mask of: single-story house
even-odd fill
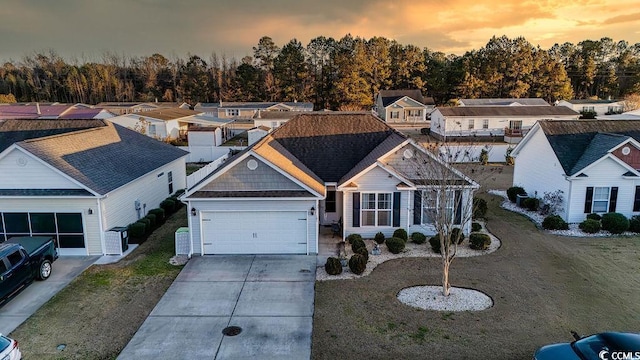
[[[429,115],[435,107],[435,103],[432,97],[424,97],[419,89],[412,90],[380,90],[376,97],[375,104],[375,108],[378,115],[381,119],[389,123],[418,122],[426,122]]]
[[[458,100],[458,106],[552,106],[543,99],[539,98],[490,98],[472,99],[462,98]]]
[[[290,111],[297,112],[308,112],[313,111],[313,104],[308,102],[225,102],[221,101],[218,103],[199,103],[194,106],[194,110],[205,113],[207,115],[222,118],[245,119],[253,119],[256,114],[260,112],[286,112]]]
[[[578,112],[595,112],[597,116],[619,114],[623,112],[625,103],[624,100],[616,101],[618,100],[604,100],[582,99],[574,99],[570,100],[563,100],[557,101],[556,106],[564,106]]]
[[[254,115],[253,119],[254,127],[266,127],[271,129],[275,129],[282,125],[292,118],[298,115],[300,112],[290,111],[259,111]]]
[[[505,141],[517,143],[527,131],[539,120],[575,120],[579,118],[580,114],[568,108],[559,106],[461,106],[459,107],[437,107],[431,116],[431,134],[439,138],[472,137],[476,136],[487,137],[505,137]]]
[[[258,126],[256,127],[251,129],[247,131],[248,135],[248,145],[251,145],[255,143],[267,135],[272,129],[268,127],[264,126]]]
[[[23,120],[0,120],[0,242],[14,236],[48,235],[55,238],[60,255],[106,255],[105,232],[114,227],[124,227],[146,215],[148,211],[159,206],[160,202],[177,191],[186,187],[185,160],[187,152],[104,120]]]
[[[75,104],[47,103],[37,103],[28,103],[0,104],[0,120],[5,119],[105,119],[112,118],[114,114],[104,109],[81,103]]]
[[[109,120],[119,125],[135,130],[148,136],[162,140],[169,139],[175,139],[186,136],[189,126],[191,123],[190,119],[202,113],[193,110],[176,108],[165,108],[167,109],[152,110],[141,113],[131,113],[114,117]]]
[[[455,189],[447,190],[447,198],[470,199],[478,185],[457,171],[443,164],[420,146],[373,115],[366,113],[334,113],[300,114],[239,154],[229,159],[225,163],[192,187],[181,198],[189,208],[189,225],[193,254],[242,254],[273,253],[312,254],[318,251],[319,227],[342,222],[343,236],[358,233],[365,237],[372,237],[379,231],[389,236],[398,228],[405,228],[409,233],[419,231],[433,234],[432,222],[427,214],[434,205],[432,201],[423,201],[424,192],[438,189],[439,178],[412,166],[413,162],[434,164],[453,178],[451,184],[457,184]],[[470,213],[471,207],[451,208],[461,222],[463,212]],[[460,225],[468,234],[470,221]]]
[[[190,109],[189,104],[182,102],[160,102],[156,101],[154,102],[102,102],[97,104],[96,107],[108,110],[109,111],[116,115],[120,115],[165,109],[179,108],[182,109]]]
[[[575,223],[583,221],[589,213],[619,212],[628,217],[640,214],[640,120],[579,120],[575,121],[539,121],[512,152],[515,162],[513,184],[524,188],[528,195],[543,198],[545,193],[551,193],[558,190],[562,191],[563,209],[559,214],[566,222]]]

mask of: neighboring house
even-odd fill
[[[471,99],[466,99],[458,99],[458,106],[552,106],[543,99],[539,98],[493,98]]]
[[[389,123],[418,122],[426,122],[429,115],[435,107],[434,99],[429,97],[424,98],[420,90],[381,90],[376,97],[375,106],[378,116],[383,120]]]
[[[624,101],[606,100],[575,99],[571,100],[561,100],[556,103],[556,106],[565,106],[577,112],[595,112],[597,116],[619,114],[624,111]]]
[[[122,115],[164,109],[180,108],[181,109],[190,109],[190,107],[187,103],[171,102],[101,102],[96,105],[96,107],[105,109],[116,115]]]
[[[195,105],[194,110],[202,112],[208,115],[225,119],[253,119],[259,112],[308,112],[313,111],[313,104],[306,102],[220,102],[218,103],[199,103]]]
[[[248,130],[248,144],[249,146],[255,143],[267,135],[272,129],[268,127],[263,126],[259,126]]]
[[[458,107],[437,107],[431,116],[431,134],[439,138],[452,137],[494,136],[505,137],[505,141],[516,142],[539,120],[575,120],[579,118],[580,114],[568,108],[559,106],[462,106]]]
[[[202,114],[199,112],[187,109],[173,108],[147,111],[143,113],[134,113],[118,116],[110,119],[110,121],[117,124],[137,131],[145,134],[151,137],[163,140],[168,139],[176,139],[186,135],[191,119],[196,115]]]
[[[433,233],[433,228],[423,210],[432,205],[421,202],[423,189],[431,188],[439,182],[425,174],[420,175],[411,164],[413,156],[429,161],[439,162],[418,145],[371,114],[361,113],[300,114],[225,163],[198,183],[188,189],[181,199],[188,204],[190,233],[194,254],[287,253],[310,254],[318,252],[319,226],[343,221],[343,237],[356,232],[365,237],[372,237],[379,231],[390,237],[396,228],[404,228],[410,233],[414,231]],[[455,196],[472,197],[477,185],[456,170],[444,167],[463,186],[463,190],[455,190]],[[470,223],[460,225],[467,234],[470,229]],[[456,214],[472,210],[457,208]]]
[[[260,111],[255,114],[253,118],[254,126],[257,127],[266,127],[271,129],[275,129],[282,125],[292,118],[298,115],[300,112],[290,111]]]
[[[0,120],[0,242],[14,236],[48,235],[55,238],[60,255],[101,255],[106,253],[105,232],[114,227],[124,227],[146,215],[148,211],[159,206],[160,202],[178,190],[186,187],[185,160],[186,152],[104,120]]]
[[[598,116],[598,119],[603,120],[640,120],[640,109],[635,109],[637,110],[634,110],[617,114]]]
[[[524,139],[513,151],[511,155],[515,157],[515,164],[513,184],[524,188],[530,196],[543,197],[545,193],[551,193],[561,189],[564,209],[559,214],[566,222],[575,223],[583,221],[589,213],[619,212],[628,217],[640,214],[640,120],[578,120],[576,121],[541,121],[534,126]]]
[[[0,104],[0,120],[7,119],[106,119],[111,118],[115,115],[104,109],[94,107],[90,105],[83,104],[37,103],[20,103],[16,104]]]

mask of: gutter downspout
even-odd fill
[[[102,200],[105,198],[97,198],[97,213],[100,231],[99,230],[102,253],[102,256],[106,255],[105,233],[105,229],[103,227],[103,217]]]

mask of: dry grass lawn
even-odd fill
[[[146,242],[133,251],[127,258],[116,264],[92,266],[48,302],[10,335],[19,341],[24,358],[31,359],[115,359],[130,340],[182,268],[168,264],[169,258],[174,255],[174,231],[181,226],[186,226],[186,216],[182,208],[151,235]],[[66,348],[61,352],[55,348],[60,344],[66,344]]]

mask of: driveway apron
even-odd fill
[[[315,256],[293,255],[221,255],[193,257],[187,264],[117,359],[153,359],[164,358],[213,359],[309,359],[311,352],[311,338],[314,304]],[[223,334],[224,329],[232,333]]]

